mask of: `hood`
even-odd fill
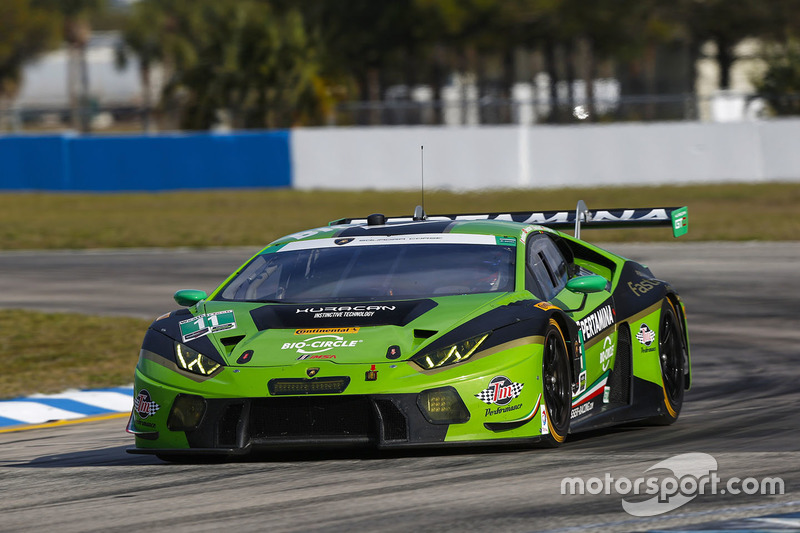
[[[213,331],[214,323],[206,335],[225,356],[228,366],[283,366],[303,362],[326,360],[338,364],[375,363],[406,360],[420,349],[460,324],[509,302],[508,293],[500,294],[461,295],[432,299],[344,304],[259,304],[209,301],[204,303],[198,312],[206,316],[226,318],[226,323],[217,325],[221,329]]]

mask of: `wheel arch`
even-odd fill
[[[691,362],[690,347],[688,331],[688,323],[686,317],[685,307],[680,297],[674,290],[670,290],[665,297],[670,302],[676,313],[681,327],[681,337],[683,344],[684,352],[686,359],[684,382],[684,389],[689,391],[691,384]]]
[[[558,325],[561,329],[564,335],[569,359],[571,363],[570,372],[570,377],[573,384],[577,383],[579,371],[576,373],[576,363],[580,369],[580,361],[583,351],[578,333],[579,329],[574,320],[567,316],[564,312],[559,310],[550,314],[548,318],[555,320]],[[548,321],[544,321],[545,327]]]

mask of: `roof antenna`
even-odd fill
[[[414,212],[413,219],[415,221],[419,221],[426,220],[427,216],[424,210],[424,145],[421,145],[420,150],[421,148],[421,205],[416,207]]]

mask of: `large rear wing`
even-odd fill
[[[589,210],[581,199],[575,211],[545,211],[529,212],[525,211],[463,214],[426,215],[420,206],[416,207],[414,217],[386,217],[375,215],[360,219],[342,219],[331,222],[331,224],[354,224],[397,223],[417,221],[476,220],[501,220],[540,225],[558,229],[575,228],[575,237],[580,238],[580,228],[617,228],[671,226],[675,238],[688,232],[688,207],[621,208]],[[373,223],[373,217],[379,217]]]

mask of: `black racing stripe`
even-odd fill
[[[175,340],[160,332],[150,328],[145,334],[142,345],[142,349],[159,355],[172,362],[176,362],[174,344]]]
[[[189,309],[181,309],[170,313],[167,317],[154,321],[145,337],[145,343],[148,343],[148,336],[151,332],[160,334],[169,338],[180,341],[181,337],[179,322],[193,317]],[[226,364],[224,359],[207,335],[202,337],[188,341],[184,344],[208,357],[218,363],[224,365]],[[159,343],[162,348],[160,350],[142,347],[167,358],[174,361],[174,347],[170,346],[169,350],[164,352],[163,343]]]
[[[250,314],[258,330],[325,327],[381,326],[386,325],[404,326],[438,305],[433,299],[377,302],[319,304],[270,304],[251,310]]]
[[[379,226],[359,226],[349,227],[337,233],[334,237],[350,237],[380,235],[386,235],[390,236],[399,235],[422,234],[433,233],[448,233],[454,221],[432,221],[430,222],[413,222],[397,224],[391,224]]]
[[[628,318],[658,302],[669,292],[673,292],[669,284],[663,281],[656,279],[648,268],[633,261],[627,261],[623,267],[618,284],[614,291],[613,296],[618,321]]]
[[[543,334],[550,314],[534,306],[539,301],[525,300],[496,308],[459,326],[438,338],[425,348],[425,352],[431,351],[449,346],[483,333],[492,332],[490,336],[480,348],[484,349],[530,335]]]

